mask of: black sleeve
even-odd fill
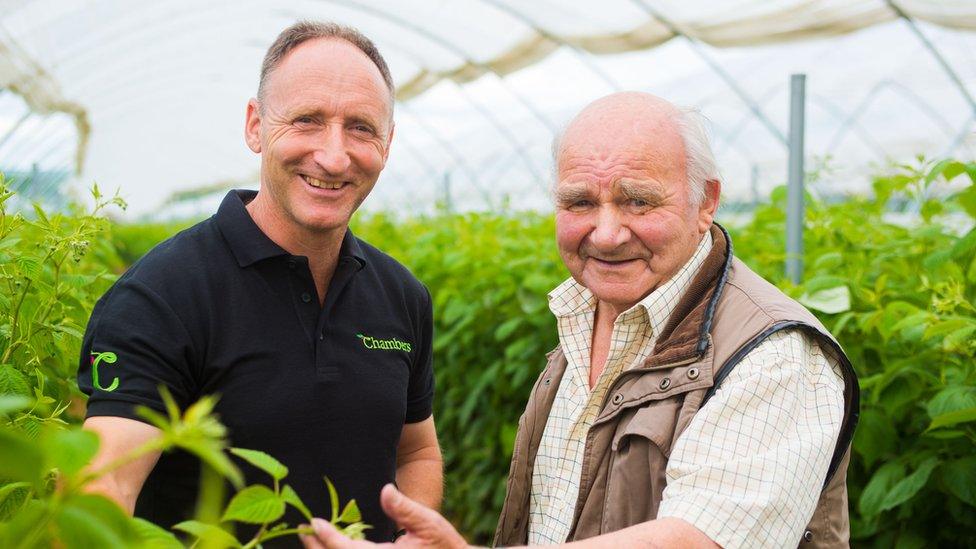
[[[192,341],[182,321],[166,301],[146,285],[131,279],[122,279],[100,300],[94,309],[83,340],[78,376],[79,389],[89,396],[87,416],[114,416],[146,421],[135,414],[134,408],[141,404],[163,412],[164,406],[159,391],[160,386],[167,387],[182,411],[191,403],[196,393],[191,367],[192,355]]]
[[[433,326],[432,301],[429,291],[424,287],[425,300],[422,311],[418,342],[418,347],[411,370],[407,399],[407,408],[405,420],[408,424],[422,421],[431,416],[432,412],[434,389],[434,380],[432,363],[433,355]]]

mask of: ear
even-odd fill
[[[721,182],[717,180],[709,180],[705,182],[705,194],[699,207],[698,218],[698,228],[701,235],[709,230],[712,224],[719,204],[719,200],[721,189]]]
[[[390,150],[394,134],[395,127],[395,123],[391,120],[389,133],[387,138],[386,147],[383,156],[384,166],[386,162],[389,155]]]
[[[249,148],[255,153],[261,153],[261,138],[260,134],[261,124],[260,105],[254,97],[248,101],[246,113],[245,131],[244,133],[245,141]]]

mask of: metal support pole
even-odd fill
[[[803,274],[803,233],[804,211],[804,144],[805,74],[792,74],[791,79],[788,185],[786,230],[787,234],[786,245],[786,275],[795,284],[799,284]]]

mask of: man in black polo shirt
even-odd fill
[[[431,298],[425,287],[393,259],[355,237],[347,227],[351,215],[371,190],[386,161],[393,132],[393,86],[387,66],[373,44],[355,30],[331,24],[300,23],[282,32],[265,56],[257,98],[248,102],[245,138],[250,149],[261,154],[261,189],[256,192],[231,191],[214,216],[159,245],[131,268],[95,306],[83,344],[79,386],[90,396],[85,426],[101,435],[101,449],[92,467],[107,463],[159,434],[134,414],[136,404],[163,410],[157,387],[165,384],[183,408],[207,393],[221,395],[216,409],[235,446],[266,451],[290,467],[288,481],[316,514],[328,514],[330,503],[321,477],[329,476],[344,499],[355,498],[360,504],[369,540],[387,541],[395,529],[379,508],[379,489],[394,479],[403,491],[435,508],[441,498],[442,464],[431,412],[433,391]],[[103,478],[96,488],[138,515],[167,527],[192,515],[200,467],[188,454],[156,454],[143,458]],[[266,475],[244,466],[248,482],[268,482]],[[295,514],[285,517],[293,525],[303,520]]]

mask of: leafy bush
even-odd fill
[[[165,389],[166,416],[144,407],[138,412],[161,431],[161,435],[95,471],[85,468],[98,449],[98,436],[79,427],[84,407],[75,379],[83,327],[95,301],[116,277],[110,273],[123,265],[105,234],[108,224],[98,213],[109,205],[125,206],[118,197],[105,199],[95,186],[92,193],[96,203],[93,211],[51,215],[35,206],[33,219],[7,212],[6,203],[12,196],[0,174],[0,547],[183,547],[173,534],[141,519],[132,519],[111,500],[85,492],[93,481],[147,453],[180,448],[198,456],[206,465],[197,519],[174,526],[206,547],[254,547],[266,540],[301,531],[278,522],[289,504],[311,521],[311,514],[291,487],[280,484],[289,471],[266,453],[234,448],[231,453],[271,475],[274,489],[261,485],[243,487],[223,509],[223,476],[240,489],[243,477],[226,452],[225,429],[211,413],[215,400],[206,396],[181,414]],[[341,514],[335,489],[326,481],[332,504],[332,522],[345,524],[346,533],[360,537],[365,528],[354,500],[348,503]],[[253,538],[243,544],[220,525],[232,522],[255,524],[260,528]]]

